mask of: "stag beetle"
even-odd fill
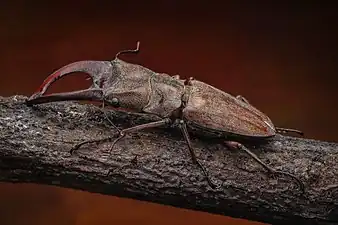
[[[210,186],[215,188],[215,184],[211,181],[205,169],[197,159],[189,137],[189,130],[219,138],[223,138],[226,146],[233,149],[243,150],[271,174],[284,174],[294,179],[303,191],[303,184],[298,178],[291,174],[273,169],[261,160],[238,140],[263,140],[271,138],[277,133],[295,132],[302,135],[302,131],[275,127],[270,118],[250,104],[244,97],[240,96],[235,97],[208,84],[191,78],[184,80],[180,79],[179,75],[171,76],[164,73],[157,73],[140,65],[128,63],[118,58],[121,54],[139,52],[139,41],[135,50],[124,50],[117,53],[113,61],[78,61],[62,67],[47,77],[37,91],[25,102],[30,105],[56,101],[81,100],[100,101],[113,107],[129,109],[138,112],[158,115],[161,120],[119,130],[119,136],[113,141],[113,145],[128,133],[148,128],[153,128],[177,124],[187,144],[193,162],[201,168]],[[91,77],[92,85],[88,89],[62,93],[43,95],[51,84],[62,77],[73,72],[85,72]],[[72,148],[71,153],[82,145],[88,143],[100,142],[106,140],[112,140],[111,137],[98,140],[91,140],[82,142]]]

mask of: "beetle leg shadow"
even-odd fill
[[[86,144],[90,144],[93,143],[97,144],[105,142],[109,142],[113,140],[114,138],[118,137],[118,133],[116,136],[110,136],[105,138],[89,140],[85,141],[83,141],[75,145],[70,149],[69,153],[72,154],[82,146]]]
[[[293,175],[289,173],[276,170],[272,168],[266,164],[260,159],[259,159],[257,155],[252,152],[242,144],[238,142],[232,141],[225,141],[226,146],[227,146],[232,149],[235,149],[242,150],[250,156],[257,162],[262,166],[268,171],[270,175],[277,175],[275,174],[285,175],[293,179],[297,182],[299,188],[304,195],[305,189],[303,182]]]

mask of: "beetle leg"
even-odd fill
[[[236,98],[248,104],[250,104],[248,100],[242,96],[241,95],[237,95]]]
[[[237,149],[245,151],[245,152],[250,156],[257,162],[266,169],[269,173],[274,174],[278,173],[281,174],[288,176],[292,178],[297,182],[300,189],[303,194],[304,192],[304,185],[298,178],[293,175],[286,172],[278,171],[272,168],[266,164],[260,159],[259,160],[258,156],[251,151],[242,144],[234,141],[225,141],[225,144],[229,147],[233,149]]]
[[[105,101],[103,99],[102,103],[102,107],[101,105],[100,110],[101,110],[108,121],[120,134],[121,132],[121,131],[110,119],[106,113],[104,109],[105,105]]]
[[[72,148],[70,151],[71,154],[73,154],[73,152],[82,146],[82,145],[90,143],[99,143],[114,140],[112,139],[116,138],[113,142],[112,146],[110,149],[109,154],[110,154],[115,144],[124,137],[125,137],[126,134],[132,132],[137,131],[148,128],[154,128],[166,125],[171,123],[171,119],[167,118],[161,120],[144,124],[139,125],[121,130],[118,134],[118,137],[114,136],[98,139],[90,140],[81,142],[74,146]]]
[[[84,141],[79,143],[75,145],[70,149],[69,153],[72,154],[77,150],[83,145],[91,143],[95,143],[98,144],[104,142],[112,141],[112,140],[117,137],[114,136],[109,136],[109,137],[98,139]]]
[[[193,163],[197,164],[200,168],[205,176],[209,185],[213,188],[219,188],[220,186],[215,185],[211,180],[206,170],[202,164],[198,161],[194,150],[192,146],[188,132],[186,125],[186,123],[182,120],[180,120],[179,126],[182,133],[184,137],[184,138],[187,143],[191,156]]]
[[[304,133],[302,131],[294,129],[284,128],[277,127],[275,128],[277,132],[283,134],[292,133],[296,133],[302,136],[304,136]]]

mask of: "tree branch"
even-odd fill
[[[305,182],[306,194],[300,194],[294,181],[287,177],[268,177],[265,171],[255,161],[238,151],[231,151],[218,141],[199,138],[192,138],[198,159],[207,169],[210,176],[214,182],[222,184],[222,188],[214,190],[209,187],[200,169],[192,163],[188,149],[179,131],[173,128],[145,130],[128,135],[116,144],[109,158],[107,153],[112,143],[92,144],[84,145],[73,155],[69,154],[70,147],[82,141],[116,135],[116,133],[105,117],[101,110],[94,106],[67,102],[52,103],[31,107],[24,105],[25,96],[13,96],[8,98],[0,97],[0,180],[8,182],[30,182],[54,185],[110,195],[125,197],[224,215],[276,224],[284,224],[291,221],[301,224],[332,224],[338,222],[338,144],[278,135],[268,143],[259,146],[245,144],[251,149],[264,161],[274,168],[293,174]],[[132,113],[105,110],[114,123],[122,128],[151,121],[154,117]]]

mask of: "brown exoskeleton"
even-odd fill
[[[187,81],[180,79],[178,75],[172,76],[162,73],[156,73],[140,65],[128,63],[119,59],[118,56],[123,53],[139,51],[139,41],[135,50],[127,50],[119,52],[113,61],[80,61],[64,66],[46,78],[38,90],[27,101],[28,105],[57,101],[74,100],[84,100],[101,101],[112,106],[130,109],[139,112],[158,115],[161,119],[157,121],[128,128],[119,131],[119,137],[113,141],[113,145],[128,133],[147,128],[152,128],[176,124],[178,125],[188,146],[193,162],[201,168],[206,177],[209,184],[214,187],[204,168],[197,159],[189,137],[189,130],[197,131],[202,134],[207,133],[220,138],[224,138],[224,143],[230,148],[242,150],[249,155],[269,172],[273,174],[280,173],[295,179],[303,191],[303,184],[299,179],[288,173],[275,170],[263,162],[252,152],[237,140],[247,139],[256,140],[267,139],[274,136],[278,132],[294,132],[303,134],[299,131],[290,129],[276,128],[268,117],[253,106],[244,98],[240,96],[235,97],[201,81],[191,79]],[[90,75],[93,83],[91,87],[84,90],[47,95],[43,95],[51,84],[58,79],[73,72],[85,72]],[[105,140],[111,140],[111,137],[99,140],[91,140],[80,143],[74,147],[72,151],[87,143],[98,142]]]

